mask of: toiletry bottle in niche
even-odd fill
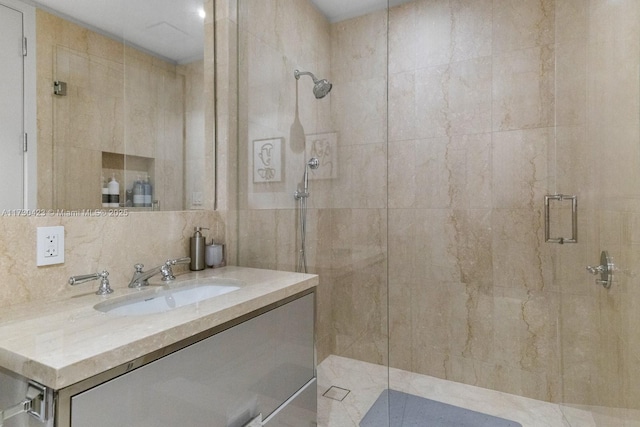
[[[199,271],[205,268],[205,238],[200,231],[207,228],[200,227],[194,227],[194,235],[190,239],[190,255],[191,259],[190,266],[190,270],[195,271]]]
[[[144,190],[143,183],[139,175],[133,185],[133,207],[144,207]]]
[[[131,188],[127,188],[125,192],[125,207],[132,207],[133,205],[133,189]]]
[[[106,208],[110,207],[109,194],[109,190],[107,182],[104,176],[102,176],[102,208]]]
[[[119,194],[120,192],[119,185],[114,172],[111,179],[108,184],[108,196],[109,204],[108,202],[110,208],[119,208]]]
[[[152,207],[152,186],[150,182],[150,178],[148,174],[143,182],[144,204],[145,207]]]

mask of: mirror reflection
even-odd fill
[[[36,4],[37,107],[38,129],[37,208],[84,209],[126,207],[135,210],[177,210],[202,208],[205,204],[204,175],[205,144],[213,144],[212,138],[204,137],[207,115],[205,97],[211,92],[213,76],[205,82],[204,49],[214,41],[205,41],[205,25],[212,25],[212,3],[199,0],[163,0],[127,2],[50,0]]]

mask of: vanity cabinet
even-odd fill
[[[235,321],[199,335],[170,349],[164,349],[128,364],[58,391],[55,412],[58,427],[108,427],[116,426],[139,427],[199,427],[290,426],[303,427],[316,425],[316,386],[314,334],[314,292],[306,292],[247,315]]]

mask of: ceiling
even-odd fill
[[[203,1],[197,0],[34,0],[37,6],[103,34],[119,39],[124,38],[127,42],[143,50],[177,63],[187,63],[203,57],[204,41],[204,21],[200,14],[202,9]]]
[[[324,0],[311,0],[315,5],[327,18],[329,22],[334,23],[364,15],[376,11],[385,9],[391,7],[414,0]]]
[[[32,0],[37,6],[110,37],[118,39],[124,39],[131,45],[175,63],[188,63],[202,58],[204,46],[203,18],[201,14],[203,0]],[[311,0],[314,4],[327,18],[332,23],[352,18],[383,9],[389,7],[412,0],[344,0]]]
[[[359,0],[355,1],[335,0],[311,0],[316,6],[327,18],[329,22],[334,23],[366,14],[374,11],[383,9],[387,7],[387,0]]]

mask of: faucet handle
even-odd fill
[[[140,263],[138,263],[134,265],[135,271],[138,273],[142,273],[144,265]]]
[[[101,278],[100,285],[97,291],[96,290],[96,295],[106,295],[110,294],[114,292],[110,285],[108,277],[109,273],[105,270],[103,270],[103,272],[98,274]]]
[[[114,292],[110,285],[108,278],[109,274],[107,270],[104,270],[100,273],[90,274],[86,275],[72,276],[69,279],[68,283],[73,286],[90,281],[94,280],[101,279],[101,282],[96,295],[105,295],[110,294]]]
[[[177,259],[171,260],[167,260],[161,268],[162,279],[161,280],[165,282],[175,280],[175,276],[173,275],[172,268],[173,265],[190,263],[191,259],[190,257],[184,257]]]

